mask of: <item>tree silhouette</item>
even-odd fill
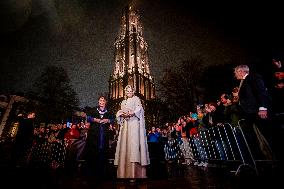
[[[233,88],[238,86],[238,82],[234,77],[234,70],[233,72],[234,65],[232,64],[227,64],[223,65],[214,65],[210,66],[205,69],[204,74],[200,83],[202,87],[206,89],[203,94],[204,94],[204,98],[207,102],[211,101],[215,101],[219,99],[221,94],[224,93],[231,94]]]
[[[74,111],[78,110],[79,101],[76,93],[70,84],[70,80],[67,73],[65,69],[61,67],[51,66],[47,66],[40,76],[35,81],[33,89],[30,93],[37,101],[37,112],[39,119],[43,122],[61,122],[67,119],[72,117]]]
[[[172,117],[188,114],[190,111],[194,111],[196,106],[200,100],[199,98],[201,97],[200,92],[199,81],[202,74],[203,68],[203,60],[199,57],[190,57],[189,60],[184,61],[180,64],[172,67],[164,71],[163,76],[158,89],[161,95],[161,99],[168,105],[168,110]]]

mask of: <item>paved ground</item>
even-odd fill
[[[134,183],[129,181],[117,180],[114,175],[110,175],[108,179],[99,182],[94,178],[88,177],[78,170],[74,172],[67,172],[64,170],[51,171],[51,170],[24,168],[13,168],[2,164],[1,171],[1,188],[4,189],[18,188],[41,189],[93,189],[134,189],[138,188],[157,189],[161,188],[166,189],[224,189],[263,188],[273,189],[276,188],[284,188],[284,179],[282,169],[278,166],[274,166],[268,163],[268,164],[259,169],[259,173],[257,176],[252,170],[245,166],[241,168],[240,174],[235,174],[233,167],[227,166],[216,166],[210,165],[207,167],[200,167],[192,165],[179,167],[176,167],[168,171],[166,166],[162,163],[160,166],[150,167],[148,171],[149,175],[149,178],[144,180],[139,180]]]
[[[87,177],[84,171],[84,166],[72,171],[64,169],[59,169],[55,170],[34,168],[13,167],[9,165],[10,158],[7,154],[8,148],[0,148],[0,179],[1,183],[0,188],[3,189],[25,188],[32,189],[114,189],[140,189],[144,188],[151,189],[244,189],[242,188],[258,189],[262,188],[273,189],[284,188],[284,168],[283,163],[277,162],[257,162],[258,174],[253,169],[248,166],[240,166],[241,162],[210,162],[209,167],[202,167],[191,165],[183,165],[179,166],[159,161],[152,161],[147,171],[148,178],[143,180],[139,180],[133,183],[129,181],[117,180],[115,175],[116,171],[114,167],[110,163],[109,170],[109,177],[102,181],[98,181],[93,177]]]

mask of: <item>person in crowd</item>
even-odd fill
[[[277,160],[281,160],[283,165],[282,166],[284,165],[283,160],[284,160],[282,150],[284,143],[284,107],[282,101],[283,103],[284,91],[284,68],[283,64],[282,59],[281,57],[275,57],[272,59],[273,71],[273,76],[272,74],[273,81],[271,89],[272,93],[272,97],[273,125],[275,129],[275,130],[273,137],[275,139],[273,142],[273,149],[275,149],[275,153]]]
[[[64,138],[60,138],[63,137],[59,134],[60,132],[58,125],[59,124],[53,123],[55,124],[50,124],[50,131],[47,140],[49,149],[48,156],[48,165],[51,169],[56,170],[56,169],[65,167],[66,150],[65,149],[64,142]]]
[[[217,103],[213,102],[209,102],[205,107],[205,114],[202,119],[202,121],[205,125],[206,128],[210,128],[213,127],[219,123],[221,123],[222,122],[221,117],[223,117],[224,116],[219,114],[222,114],[221,111],[222,110],[217,111],[217,107],[218,107]]]
[[[89,127],[86,140],[85,151],[85,155],[86,165],[88,168],[88,172],[89,176],[95,176],[98,183],[107,177],[107,173],[106,168],[108,162],[107,159],[107,150],[109,146],[109,142],[108,133],[110,124],[114,124],[115,117],[113,113],[107,108],[107,98],[101,95],[98,99],[98,105],[92,114],[87,116],[87,120],[90,124],[90,129]]]
[[[163,148],[161,144],[161,133],[159,128],[157,128],[154,125],[148,133],[147,136],[148,144],[149,154],[151,159],[161,159],[159,158],[163,157]]]
[[[221,160],[225,160],[227,157],[226,158],[226,153],[227,147],[225,143],[225,137],[223,132],[219,132],[222,130],[223,130],[223,125],[225,122],[224,108],[221,107],[224,105],[216,105],[218,104],[214,102],[210,102],[209,104],[208,102],[208,107],[206,107],[205,112],[206,110],[206,114],[203,118],[203,120],[204,124],[211,128],[214,133],[219,133],[217,134],[212,136],[211,140],[214,141],[217,151]],[[220,100],[223,101],[225,100]]]
[[[252,159],[271,159],[272,155],[271,151],[270,146],[267,140],[270,136],[271,128],[268,121],[269,114],[268,111],[270,110],[271,106],[270,98],[264,81],[261,75],[257,73],[250,73],[250,69],[248,65],[240,65],[234,68],[234,72],[236,79],[240,80],[240,84],[238,88],[238,101],[240,117],[241,121],[240,124],[248,144],[251,151],[251,155]],[[266,135],[266,137],[263,136]]]
[[[84,160],[84,153],[86,142],[87,137],[89,128],[90,128],[90,123],[86,122],[83,128],[80,129],[80,136],[79,140],[76,145],[78,150],[77,157],[77,161],[81,161]]]
[[[76,160],[78,151],[77,144],[79,140],[80,136],[80,131],[77,124],[76,123],[72,123],[70,129],[68,129],[64,136],[65,143],[66,147],[66,163],[65,167],[69,173],[74,172],[76,167],[77,162]]]
[[[29,167],[34,167],[39,168],[44,166],[46,159],[47,159],[45,155],[44,150],[43,150],[46,145],[47,139],[46,135],[46,131],[45,126],[41,126],[35,130],[34,137],[33,148],[31,154],[30,160],[29,163]]]
[[[273,72],[273,85],[271,90],[272,92],[272,96],[273,102],[272,106],[273,110],[273,113],[277,115],[282,113],[283,115],[284,109],[282,103],[278,103],[283,99],[284,92],[284,67],[280,58],[274,58],[273,60],[272,58]]]
[[[184,157],[181,149],[180,146],[181,142],[182,142],[180,138],[180,142],[179,143],[177,127],[178,129],[179,127],[181,131],[181,125],[180,127],[178,122],[176,123],[170,123],[168,127],[168,140],[166,144],[164,146],[165,159],[167,162],[176,163],[180,162],[184,160]],[[179,136],[181,137],[181,135]]]
[[[223,120],[221,120],[225,123],[230,123],[232,122],[232,118],[231,113],[232,115],[231,108],[232,103],[229,95],[225,93],[223,93],[222,95],[221,93],[220,100],[220,104],[217,108],[217,110],[221,111],[220,114],[221,115],[223,116]]]
[[[284,110],[284,108],[282,104],[280,103],[283,98],[284,94],[284,67],[279,57],[278,59],[274,59],[272,60],[273,68],[273,88],[272,86],[273,110],[274,114],[283,114]]]
[[[22,114],[18,116],[19,120],[19,125],[15,139],[15,141],[12,154],[12,161],[14,165],[14,166],[19,167],[27,166],[27,164],[26,159],[30,149],[31,149],[34,139],[35,119],[35,112],[31,111],[29,111],[26,117],[22,115]]]
[[[72,145],[72,143],[76,140],[78,140],[80,136],[80,132],[78,126],[74,123],[73,122],[69,130],[68,129],[64,136],[64,138],[66,141],[68,146],[71,145]]]
[[[187,115],[183,117],[178,120],[179,124],[181,124],[182,128],[182,134],[181,141],[182,141],[179,146],[181,150],[183,155],[183,159],[184,159],[182,163],[186,164],[188,165],[192,163],[194,159],[192,149],[189,143],[189,128],[192,126],[189,126],[189,122],[190,123],[192,118],[190,117],[195,113],[191,112],[190,111],[190,115]],[[193,115],[195,116],[196,115],[197,117],[197,114]]]
[[[152,126],[150,133],[149,131],[147,135],[148,141],[148,142],[152,142],[157,143],[160,141],[160,133],[155,129],[157,128],[153,126],[153,128]]]
[[[109,132],[108,131],[109,136],[108,139],[109,137],[108,155],[108,159],[111,160],[110,162],[109,160],[109,164],[114,159],[116,147],[118,134],[118,130],[116,128],[115,124],[110,124],[110,127],[108,128]]]
[[[116,116],[120,129],[116,148],[114,164],[117,168],[117,178],[127,178],[134,182],[138,178],[147,178],[146,169],[150,163],[146,132],[145,125],[144,110],[139,97],[134,94],[135,92],[134,88],[130,85],[125,86],[125,99],[121,103],[121,107]]]
[[[112,148],[116,143],[118,133],[117,132],[116,127],[112,124],[110,124],[109,131],[109,148]]]
[[[168,134],[167,129],[165,126],[163,129],[162,127],[161,136],[161,142],[163,146],[168,140]]]

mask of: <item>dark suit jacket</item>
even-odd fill
[[[254,114],[258,112],[260,107],[270,108],[270,98],[268,94],[267,89],[262,78],[259,74],[249,74],[244,80],[239,92],[239,99],[241,108],[244,113],[250,114]]]

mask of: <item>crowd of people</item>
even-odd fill
[[[228,160],[228,151],[230,141],[224,142],[219,129],[229,124],[234,132],[237,127],[244,135],[236,134],[236,140],[244,156],[244,160],[247,164],[256,159],[267,160],[281,159],[281,150],[283,131],[283,106],[278,106],[283,97],[283,67],[280,60],[272,60],[275,67],[275,86],[271,97],[261,76],[250,72],[250,68],[246,65],[240,65],[234,68],[234,75],[240,82],[239,86],[234,88],[231,94],[222,93],[216,101],[197,106],[196,110],[181,116],[174,122],[158,127],[151,127],[147,132],[144,117],[144,110],[139,97],[135,95],[135,90],[130,84],[125,87],[125,97],[118,112],[113,112],[107,108],[107,98],[100,95],[96,109],[91,115],[84,114],[85,122],[66,124],[51,124],[47,127],[33,128],[33,120],[36,115],[32,111],[27,118],[19,117],[20,123],[12,155],[12,159],[15,166],[47,167],[53,169],[64,168],[73,171],[84,162],[86,170],[86,175],[94,176],[100,181],[108,175],[106,168],[109,163],[109,159],[113,159],[113,163],[117,170],[116,174],[117,178],[127,178],[131,179],[142,178],[147,178],[147,166],[151,164],[151,158],[162,158],[166,161],[187,164],[192,164],[206,167],[210,159]],[[240,140],[242,136],[250,146],[246,146]],[[213,132],[211,128],[218,128],[219,135]],[[215,147],[210,153],[209,143]],[[245,151],[249,149],[249,156]]]
[[[161,128],[153,128],[148,133],[148,140],[152,143],[159,141],[163,141],[165,157],[167,159],[177,159],[188,164],[192,163],[204,166],[208,165],[207,160],[211,160],[213,156],[211,153],[215,150],[217,154],[217,159],[222,160],[228,160],[228,150],[231,140],[223,139],[227,136],[222,136],[222,133],[213,133],[214,137],[209,136],[215,126],[219,131],[226,124],[230,125],[236,133],[236,141],[240,148],[243,162],[253,165],[255,160],[266,160],[277,161],[282,159],[281,152],[281,148],[283,144],[283,105],[279,102],[283,101],[283,68],[281,65],[281,61],[277,60],[277,67],[274,74],[275,80],[275,85],[269,90],[260,74],[251,72],[248,65],[240,65],[234,68],[234,75],[236,79],[240,81],[239,86],[233,88],[232,93],[221,93],[220,98],[215,101],[205,103],[204,105],[198,106],[194,112],[190,112],[186,115],[182,116],[174,123],[169,123],[165,126]],[[214,141],[214,149],[208,146],[209,142],[204,140]],[[238,149],[234,149],[238,154]],[[272,63],[275,64],[275,58]],[[168,136],[166,140],[164,136]]]

